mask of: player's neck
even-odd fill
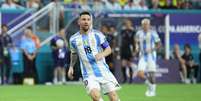
[[[142,30],[146,33],[149,32],[149,29],[145,30]]]
[[[85,30],[80,30],[80,34],[82,34],[87,35],[89,31],[90,30],[84,31]]]

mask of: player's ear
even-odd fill
[[[80,19],[79,17],[77,21],[78,25],[80,25]]]

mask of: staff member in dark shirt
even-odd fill
[[[197,74],[198,70],[198,64],[195,63],[194,60],[193,56],[191,52],[191,46],[189,44],[185,44],[184,49],[184,55],[183,53],[182,57],[185,61],[185,64],[187,68],[187,78],[191,81],[189,82],[196,83]]]
[[[129,70],[129,74],[128,76],[129,78],[129,83],[133,82],[132,81],[132,75],[133,73],[131,65],[132,61],[133,54],[135,50],[135,31],[132,25],[132,24],[131,20],[127,19],[126,19],[124,23],[123,30],[121,32],[121,52],[122,66],[123,78],[124,78],[123,82],[125,83],[127,81],[126,68],[130,69]]]
[[[2,25],[2,33],[0,35],[0,60],[1,76],[2,84],[4,84],[8,83],[9,79],[10,69],[10,59],[8,49],[9,51],[9,49],[12,45],[12,39],[7,33],[8,29],[7,25]]]

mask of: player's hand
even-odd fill
[[[138,52],[134,51],[133,53],[132,51],[132,56],[135,57],[138,55]]]
[[[102,59],[103,58],[104,58],[103,54],[99,53],[95,55],[95,57],[97,61]]]
[[[27,58],[32,61],[33,59],[31,55],[27,55]]]
[[[153,51],[151,50],[153,49],[150,48],[146,49],[147,54],[148,53],[151,53]]]
[[[69,79],[73,80],[71,79],[73,79],[73,74],[74,72],[73,67],[70,67],[68,71],[68,75]]]

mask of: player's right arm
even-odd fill
[[[161,41],[159,37],[157,32],[155,30],[154,34],[154,38],[155,44],[154,50],[153,48],[152,51],[158,50],[161,46]]]
[[[77,61],[77,56],[78,58],[77,53],[71,53],[71,58],[70,65],[68,73],[68,77],[71,79],[73,79],[74,68],[73,70],[73,68]]]
[[[135,42],[135,51],[134,49],[135,53],[139,53],[140,49],[140,39],[139,41],[140,37],[140,35],[139,37],[140,33],[141,32],[137,31],[135,37],[134,36],[135,40],[134,38]]]
[[[73,79],[74,68],[73,70],[73,68],[77,61],[78,56],[76,50],[76,44],[75,46],[76,43],[74,42],[76,41],[71,38],[69,43],[70,43],[71,57],[70,62],[70,66],[68,71],[68,75],[69,79]]]

